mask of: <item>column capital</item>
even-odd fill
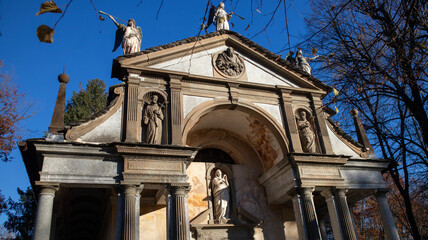
[[[321,190],[321,194],[320,192],[321,196],[322,196],[326,199],[329,199],[333,197],[333,193],[331,189],[326,189],[322,191]]]
[[[337,195],[340,197],[346,197],[346,193],[348,192],[348,189],[344,188],[336,188],[336,190],[335,190]]]
[[[313,187],[304,187],[306,188],[302,188],[302,190],[301,190],[304,196],[312,196],[313,191],[314,193],[315,188]]]
[[[145,185],[122,185],[123,192],[125,195],[132,194],[139,195],[143,189],[143,186]]]

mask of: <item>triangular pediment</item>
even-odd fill
[[[247,81],[253,83],[298,88],[304,88],[324,91],[328,92],[331,88],[312,76],[305,73],[282,58],[248,39],[234,32],[228,31],[219,31],[200,36],[184,39],[176,42],[147,49],[137,53],[122,56],[115,59],[112,76],[120,78],[123,69],[148,70],[166,72],[174,74],[198,76],[198,77],[234,79],[238,81]],[[233,76],[231,77],[226,76],[216,69],[214,57],[221,53],[226,51],[228,47],[232,47],[237,55],[241,57],[245,66],[245,73],[238,77]]]

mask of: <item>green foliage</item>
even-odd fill
[[[15,239],[31,239],[33,234],[33,228],[35,220],[36,210],[36,204],[32,190],[29,186],[25,192],[18,188],[17,191],[20,197],[18,201],[16,202],[9,198],[7,202],[7,208],[6,213],[8,220],[4,224],[5,227],[9,232],[17,234]]]
[[[103,80],[94,79],[87,82],[85,91],[80,85],[80,92],[75,92],[74,90],[72,97],[68,101],[66,105],[65,112],[64,121],[66,125],[73,123],[75,123],[80,120],[91,117],[92,115],[105,108],[107,100],[107,94],[105,91],[106,86]]]

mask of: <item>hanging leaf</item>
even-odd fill
[[[56,13],[62,13],[62,10],[59,8],[57,6],[54,1],[47,1],[43,3],[42,2],[39,12],[36,13],[36,15],[38,15],[49,12]]]
[[[99,20],[104,21],[106,20],[100,15],[98,18]]]
[[[259,13],[260,13],[262,12],[258,9],[255,10]]]
[[[337,107],[335,105],[335,109],[336,113],[339,113],[339,111]]]
[[[337,6],[333,5],[330,10],[331,11],[335,9],[336,7]]]
[[[339,91],[337,89],[333,88],[334,96],[338,96],[339,95]]]
[[[40,42],[51,43],[53,43],[53,40],[54,30],[52,29],[48,26],[44,25],[40,25],[37,29],[37,37],[39,38]]]
[[[312,47],[312,55],[315,55],[318,51],[316,48]]]
[[[335,53],[330,53],[328,56],[328,58],[331,58],[335,56]]]
[[[234,26],[233,22],[230,22],[232,27],[234,27]]]

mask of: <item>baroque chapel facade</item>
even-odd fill
[[[375,157],[356,111],[352,115],[356,124],[357,142],[347,135],[329,118],[334,112],[323,106],[322,100],[332,89],[327,85],[246,38],[234,32],[223,30],[202,36],[190,38],[116,58],[113,62],[112,76],[122,82],[109,88],[108,107],[94,116],[72,126],[63,127],[63,115],[66,78],[60,77],[61,84],[54,115],[47,139],[29,139],[19,145],[33,189],[39,197],[34,239],[127,239],[197,239],[269,239],[280,240],[303,239],[328,239],[326,226],[330,226],[335,239],[357,239],[351,208],[356,201],[375,194],[380,207],[385,230],[389,239],[399,239],[385,195],[386,189],[381,174],[390,162]]]

